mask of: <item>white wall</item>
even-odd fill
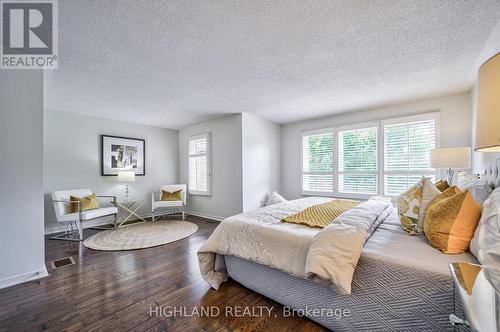
[[[179,135],[179,150],[180,154],[179,159],[180,182],[188,184],[188,141],[190,136],[210,131],[212,142],[212,196],[188,195],[187,209],[189,213],[195,214],[218,220],[221,220],[229,216],[242,212],[242,116],[238,114],[181,128]]]
[[[2,158],[0,165],[0,211],[1,217],[0,244],[0,288],[45,276],[47,272],[44,262],[43,200],[43,72],[36,70],[0,70],[0,154]]]
[[[100,135],[103,134],[146,139],[146,176],[136,176],[136,182],[129,184],[131,199],[145,200],[145,204],[139,212],[144,215],[149,215],[151,210],[151,192],[158,190],[161,185],[166,184],[177,183],[178,175],[178,131],[156,127],[140,125],[131,123],[50,109],[46,109],[44,119],[44,162],[46,225],[46,233],[58,231],[65,225],[50,222],[55,220],[53,207],[50,201],[50,193],[55,190],[82,188],[90,188],[93,192],[103,195],[117,195],[119,200],[124,198],[125,184],[118,183],[116,177],[101,176],[100,153]]]
[[[471,146],[471,126],[470,91],[455,94],[373,109],[337,115],[285,125],[281,126],[281,163],[282,167],[281,182],[282,192],[286,198],[293,199],[301,196],[301,131],[324,128],[358,123],[427,112],[440,110],[441,114],[441,147],[462,146]]]
[[[242,114],[242,160],[243,202],[243,211],[253,210],[261,207],[263,202],[273,190],[280,191],[280,126],[255,115],[249,114]]]

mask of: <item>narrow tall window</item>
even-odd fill
[[[206,195],[211,195],[211,185],[210,181],[211,177],[210,160],[211,145],[210,132],[189,137],[189,191],[191,194]]]
[[[388,195],[398,195],[415,183],[423,176],[430,177],[434,182],[436,175],[436,171],[431,168],[430,157],[430,150],[437,146],[437,133],[438,119],[436,114],[428,114],[426,115],[383,121],[384,149],[384,193]]]
[[[331,130],[324,130],[326,131],[304,133],[302,137],[302,191],[305,193],[309,192],[314,193],[333,193],[333,134]]]
[[[338,128],[338,193],[375,194],[378,192],[377,170],[378,155],[377,150],[378,126],[349,129]]]

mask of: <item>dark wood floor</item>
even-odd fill
[[[0,290],[0,331],[37,331],[41,330],[56,331],[150,331],[304,331],[323,331],[320,326],[307,319],[296,317],[284,317],[279,304],[256,293],[230,280],[222,285],[218,291],[209,288],[202,278],[198,268],[196,251],[218,224],[196,217],[189,217],[188,221],[195,222],[200,229],[188,238],[169,244],[153,248],[131,251],[106,252],[87,249],[81,243],[50,240],[46,240],[46,263],[50,276],[39,281],[34,281]],[[236,317],[226,313],[225,307],[240,306],[253,310],[252,314],[258,312],[262,306],[273,307],[272,315]],[[170,313],[169,306],[186,307],[186,311],[191,317],[171,317],[150,315],[150,311],[158,306],[165,308],[165,313]],[[50,267],[49,261],[72,256],[77,264],[55,270]],[[195,310],[212,306],[219,308],[221,313],[213,317],[198,317]],[[97,231],[87,230],[84,236],[88,236]]]

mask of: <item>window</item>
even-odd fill
[[[416,182],[423,176],[429,177],[435,182],[436,172],[430,165],[430,150],[439,146],[439,113],[428,113],[409,117],[377,121],[354,126],[350,126],[303,132],[302,137],[302,193],[306,195],[310,194],[330,196],[340,196],[356,198],[361,198],[376,194],[389,195],[399,195]]]
[[[303,153],[302,168],[303,172],[302,177],[302,187],[304,192],[333,192],[333,133],[328,130],[320,132],[314,132],[304,133],[302,137],[302,149]]]
[[[211,185],[210,181],[211,177],[210,160],[211,145],[210,134],[208,133],[192,136],[189,139],[189,191],[191,194],[206,195],[211,195]]]
[[[430,150],[436,147],[437,133],[437,114],[427,115],[396,119],[384,121],[383,125],[384,141],[384,170],[385,194],[390,195],[397,195],[403,192],[416,182],[423,176],[430,177],[434,182],[436,175],[436,171],[431,168],[430,157]]]
[[[378,192],[377,169],[377,152],[378,154],[377,146],[378,126],[343,130],[341,127],[338,131],[338,193],[345,193],[375,194]]]

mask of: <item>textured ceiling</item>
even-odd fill
[[[286,123],[304,119],[465,90],[471,87],[473,67],[493,27],[500,17],[500,1],[419,1],[329,1],[306,0],[296,1],[263,0],[241,1],[222,0],[190,1],[155,1],[59,0],[59,69],[46,73],[46,107],[171,128],[176,128],[229,113],[246,112],[258,114],[277,123]]]

